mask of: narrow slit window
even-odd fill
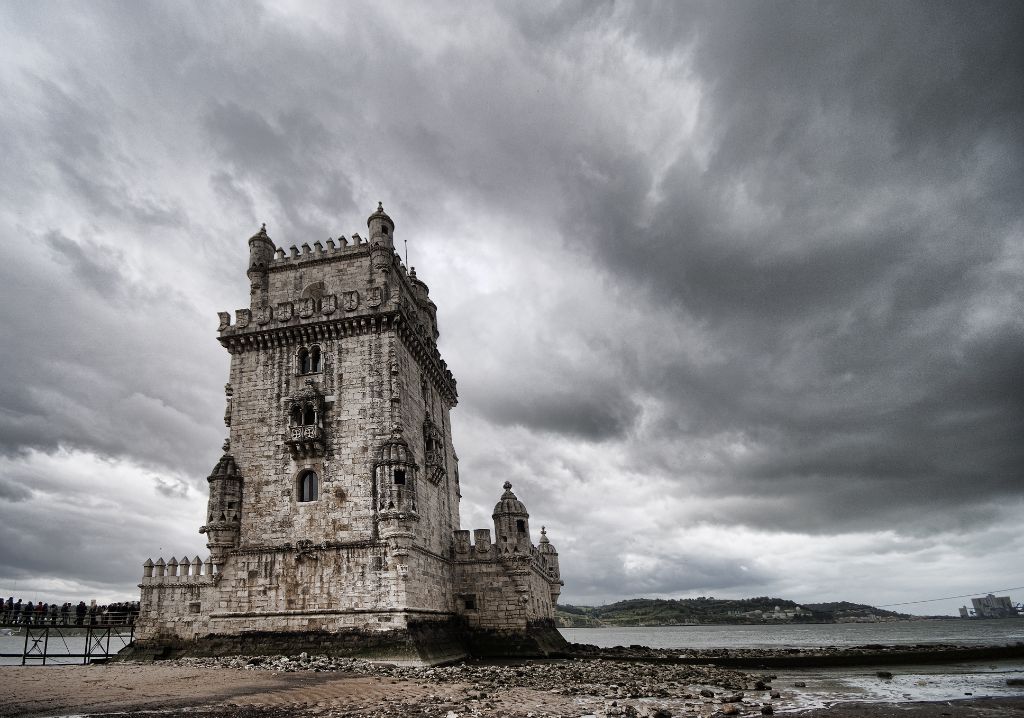
[[[394,472],[394,485],[405,485],[406,481],[406,475],[404,469],[396,469]]]
[[[526,525],[525,520],[521,519],[517,519],[516,522],[517,533],[526,533]]]
[[[308,502],[315,501],[318,497],[318,477],[314,471],[306,471],[301,474],[298,481],[298,501],[303,502]]]

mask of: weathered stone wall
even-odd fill
[[[464,616],[471,627],[499,631],[524,631],[529,623],[553,619],[552,584],[554,580],[543,572],[536,560],[528,556],[512,560],[499,557],[498,548],[490,540],[490,530],[483,529],[475,531],[475,544],[469,542],[469,531],[458,531],[455,536],[455,592],[458,611]]]

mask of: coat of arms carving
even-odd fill
[[[376,307],[380,306],[383,300],[383,293],[381,287],[372,287],[368,290],[367,305],[371,307]]]

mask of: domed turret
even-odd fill
[[[248,240],[250,253],[249,266],[247,272],[251,287],[251,307],[255,309],[264,305],[269,287],[269,267],[277,248],[267,233],[265,223],[260,230]]]
[[[369,216],[367,223],[369,231],[369,243],[372,245],[378,243],[382,244],[388,247],[394,247],[393,239],[394,225],[392,220],[383,209],[382,203],[379,201],[377,210]]]
[[[210,490],[209,494],[207,523],[199,530],[208,536],[207,546],[210,550],[212,562],[218,566],[224,562],[227,551],[238,546],[240,533],[240,521],[243,481],[233,456],[229,453],[230,443],[225,441],[224,453],[208,478]]]
[[[525,506],[512,491],[512,484],[506,480],[503,487],[505,491],[495,506],[492,518],[494,522],[496,542],[500,556],[517,555],[530,556],[531,543],[528,520],[529,516]]]
[[[396,426],[393,431],[391,437],[382,444],[374,468],[380,512],[382,516],[402,518],[415,518],[417,513],[416,498],[416,482],[418,469],[408,445],[402,435],[400,427]]]
[[[550,588],[552,604],[557,604],[557,603],[563,583],[560,576],[560,567],[558,554],[553,544],[550,543],[546,533],[546,528],[542,526],[541,535],[538,550],[540,564],[550,580]]]

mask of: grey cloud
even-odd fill
[[[331,149],[341,141],[310,113],[296,110],[277,116],[272,122],[254,110],[231,103],[217,103],[208,110],[203,124],[216,153],[242,178],[254,180],[271,191],[276,201],[276,209],[288,223],[285,234],[304,238],[300,242],[319,236],[340,211],[355,209],[350,181],[341,168],[330,163]],[[219,187],[238,187],[239,180],[222,171],[217,175]]]
[[[16,503],[25,501],[30,498],[32,493],[29,488],[7,480],[0,480],[0,500],[12,503]]]
[[[938,524],[959,528],[1014,520],[990,507],[1018,500],[1022,426],[1019,228],[1024,187],[1021,9],[1016,3],[619,4],[567,2],[546,6],[465,6],[424,11],[397,28],[384,7],[330,6],[317,22],[260,6],[102,4],[58,12],[44,3],[4,14],[8,28],[37,43],[40,71],[13,70],[4,77],[23,112],[1,116],[0,146],[11,160],[0,181],[11,202],[2,215],[5,246],[45,246],[46,253],[16,253],[1,267],[3,331],[18,341],[0,343],[0,445],[7,456],[71,446],[202,476],[217,456],[226,359],[212,337],[213,300],[245,302],[245,238],[263,221],[285,246],[359,229],[369,202],[395,196],[398,225],[426,238],[415,250],[429,263],[456,264],[450,276],[517,286],[523,293],[487,305],[499,323],[530,305],[538,320],[529,331],[502,330],[515,350],[496,362],[446,355],[460,379],[462,428],[476,421],[515,437],[478,445],[456,435],[470,503],[486,514],[501,479],[529,489],[567,538],[586,533],[597,502],[592,466],[643,476],[670,496],[712,500],[700,519],[711,525],[828,534],[893,527],[915,537]],[[564,544],[569,591],[612,598],[625,589],[672,594],[769,582],[720,558],[660,552],[652,569],[627,574],[620,559],[630,527],[606,526],[606,542]],[[682,337],[695,328],[712,350],[689,356],[635,330],[627,313],[602,316],[601,333],[575,317],[589,301],[565,302],[558,286],[537,287],[533,277],[500,277],[514,252],[565,258],[577,259],[565,271],[593,274],[592,294],[620,290],[661,322],[649,332]],[[652,118],[652,138],[669,132],[692,85],[697,127],[682,141],[652,140],[633,131]],[[499,350],[475,344],[472,324],[440,304],[441,329],[463,353]],[[169,275],[135,277],[137,256],[160,257]],[[513,248],[483,216],[524,228]],[[169,478],[152,488],[163,501],[185,490]],[[115,224],[124,254],[102,251]],[[207,191],[186,193],[188,176]],[[620,501],[635,500],[624,478]],[[568,491],[572,506],[551,505]]]

